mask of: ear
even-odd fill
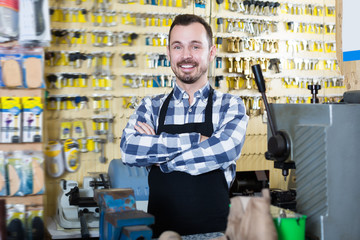
[[[216,51],[216,46],[214,45],[212,45],[210,49],[209,56],[209,62],[212,62],[214,59],[216,55],[217,49]]]

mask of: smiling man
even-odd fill
[[[195,15],[186,14],[177,16],[170,27],[167,51],[176,80],[173,91],[169,94],[144,98],[131,117],[123,133],[120,145],[123,163],[131,166],[148,167],[149,171],[148,181],[150,191],[149,195],[148,212],[155,216],[155,224],[152,226],[154,237],[158,237],[163,231],[170,230],[175,231],[182,235],[225,231],[229,209],[229,189],[234,179],[236,171],[236,161],[240,156],[244,141],[248,119],[243,102],[240,97],[222,93],[213,89],[208,82],[208,68],[216,54],[211,28],[203,18]]]

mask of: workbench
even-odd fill
[[[47,229],[49,234],[51,238],[49,239],[81,239],[80,229],[74,229],[58,230],[57,224],[55,219],[51,217],[47,217]],[[202,240],[213,239],[224,235],[224,234],[220,232],[216,232],[214,233],[198,234],[192,235],[182,236],[182,240]],[[99,237],[99,233],[98,229],[89,229],[90,237],[95,239]]]

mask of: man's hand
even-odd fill
[[[201,135],[200,142],[207,140],[209,137]]]
[[[135,130],[136,130],[140,133],[150,135],[155,135],[155,131],[154,130],[149,124],[138,121],[137,123],[138,124],[134,126]]]

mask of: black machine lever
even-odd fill
[[[261,67],[259,64],[252,66],[252,70],[254,74],[255,78],[255,81],[259,91],[261,93],[264,103],[267,113],[268,120],[272,134],[272,136],[275,136],[276,134],[276,129],[273,122],[271,111],[270,111],[267,99],[265,92],[266,90],[265,83],[262,72]]]
[[[252,65],[252,70],[254,74],[257,87],[262,96],[267,114],[269,126],[270,126],[272,136],[268,140],[268,150],[265,154],[266,159],[271,160],[275,160],[274,165],[275,168],[279,168],[283,170],[282,173],[286,181],[286,177],[288,174],[288,169],[295,169],[295,165],[294,162],[290,162],[286,161],[290,154],[290,140],[288,136],[285,132],[277,130],[273,119],[271,110],[269,106],[265,92],[266,90],[265,83],[260,64]]]
[[[82,239],[90,239],[90,236],[88,227],[84,213],[83,209],[82,211],[81,209],[78,213],[80,220],[81,229],[81,233]]]

